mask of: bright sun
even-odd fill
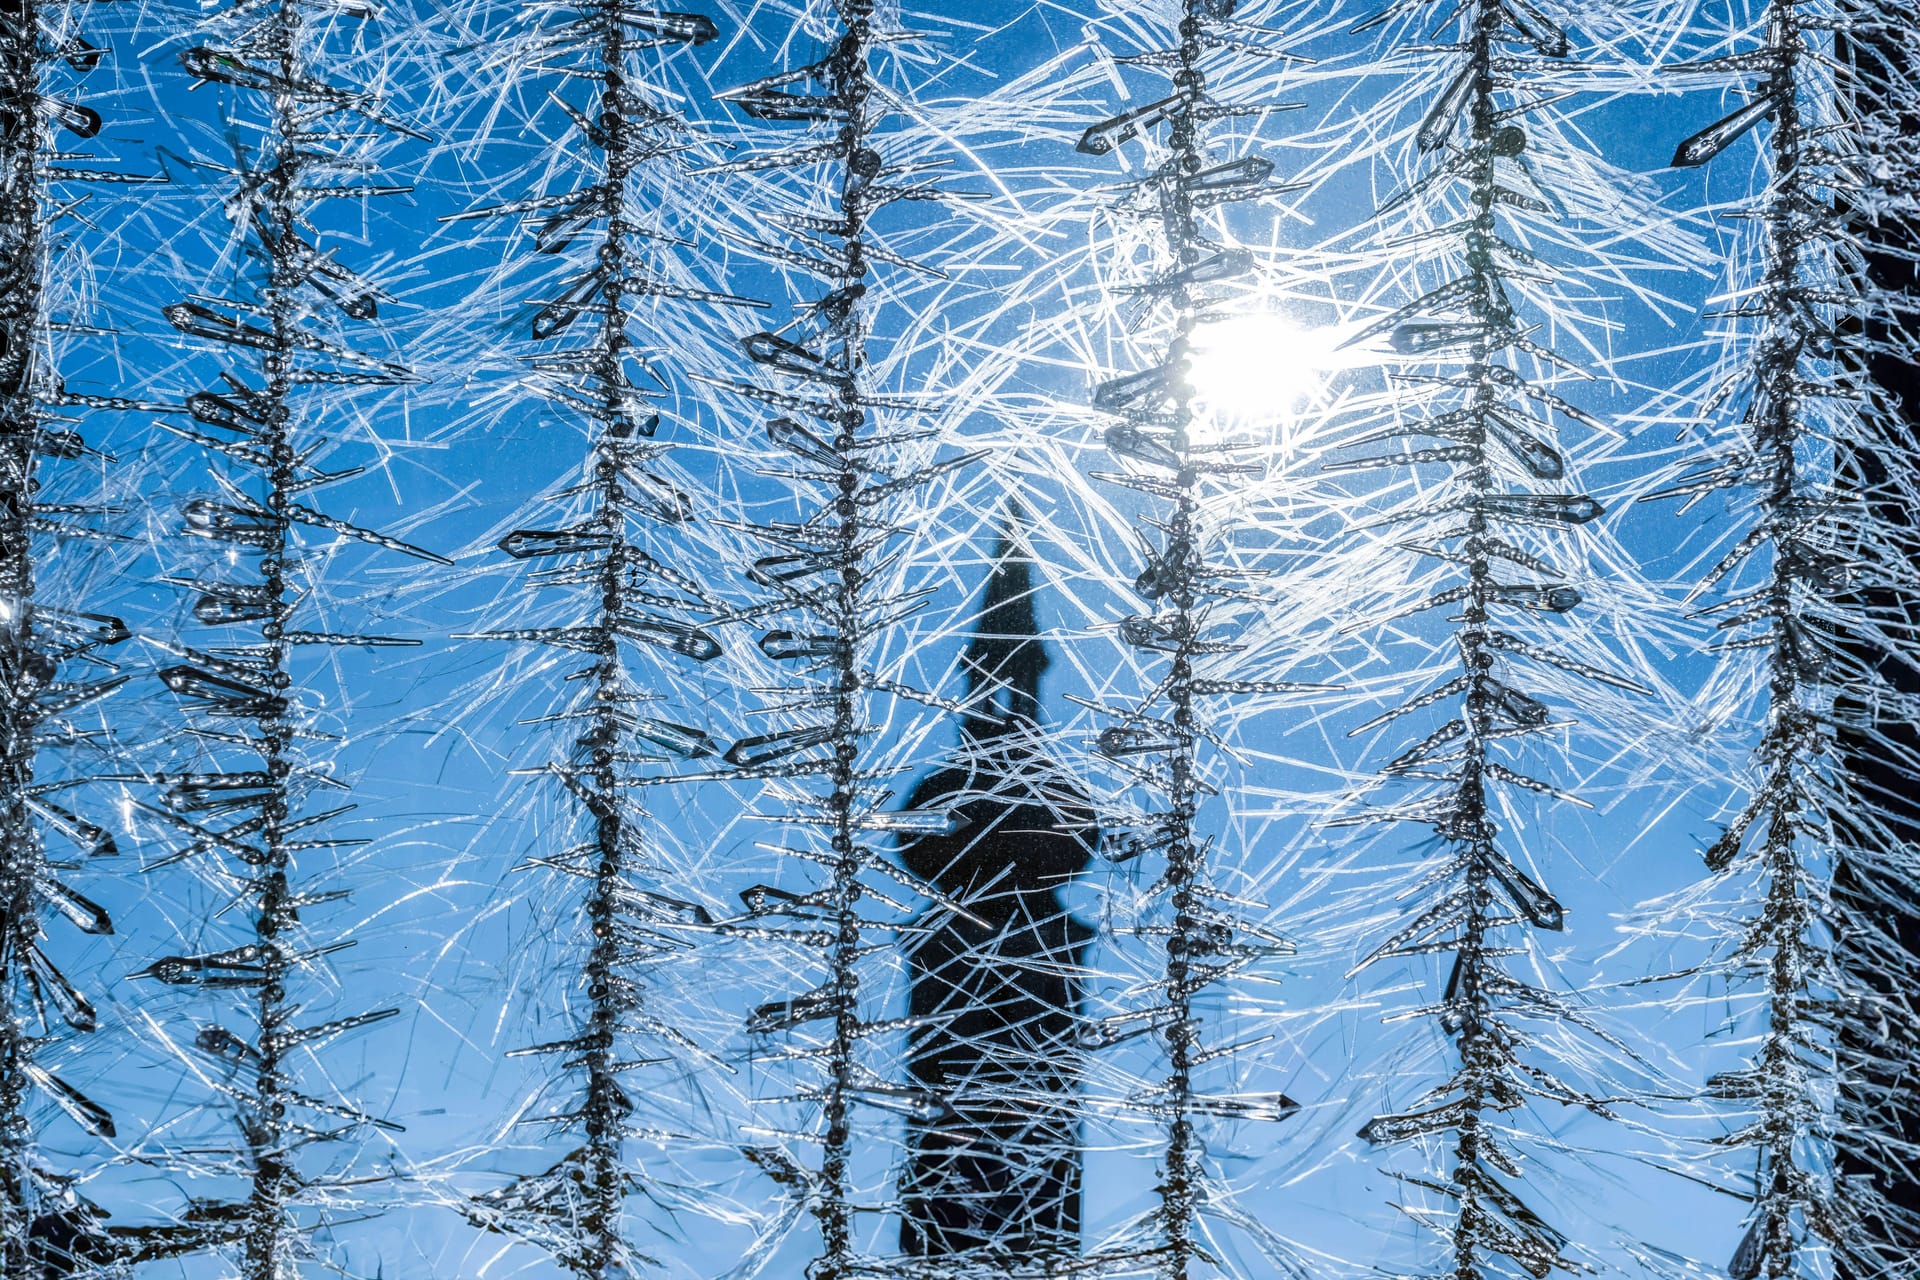
[[[1194,334],[1189,377],[1204,411],[1219,427],[1227,429],[1277,425],[1284,429],[1305,402],[1319,391],[1335,356],[1328,336],[1271,313],[1253,313],[1202,326]]]

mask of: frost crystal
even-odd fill
[[[168,737],[173,755],[147,777],[158,793],[139,805],[172,851],[156,865],[186,864],[212,899],[211,918],[163,944],[170,951],[131,976],[147,987],[178,988],[178,999],[142,993],[149,1006],[180,1015],[147,1019],[181,1077],[205,1091],[199,1113],[147,1139],[156,1161],[216,1182],[160,1223],[115,1229],[132,1264],[209,1252],[246,1280],[286,1280],[319,1256],[329,1227],[366,1211],[381,1176],[362,1167],[379,1132],[398,1128],[348,1095],[320,1064],[355,1033],[399,1015],[398,1008],[364,1009],[332,973],[330,960],[359,941],[338,919],[346,893],[324,879],[343,852],[365,842],[331,827],[345,812],[309,654],[415,646],[415,639],[335,630],[325,568],[345,542],[446,564],[440,556],[321,508],[321,491],[361,473],[359,466],[328,470],[325,432],[351,429],[362,397],[411,383],[405,364],[369,348],[388,291],[341,260],[332,244],[338,208],[402,190],[373,178],[374,159],[402,126],[385,115],[377,95],[330,78],[369,10],[357,3],[291,1],[226,9],[209,18],[179,60],[191,77],[219,86],[248,132],[231,136],[232,153],[200,165],[230,187],[219,203],[199,211],[208,249],[234,251],[233,296],[211,283],[163,309],[166,322],[210,355],[215,375],[167,417],[168,428],[208,452],[212,489],[182,500],[167,566],[206,635],[158,642],[167,662],[159,672],[180,727]]]
[[[97,1207],[77,1190],[84,1167],[66,1167],[44,1138],[64,1121],[79,1127],[95,1153],[116,1135],[115,1119],[87,1077],[77,1037],[97,1030],[97,975],[70,974],[68,931],[113,935],[110,913],[80,889],[85,859],[119,854],[100,784],[125,773],[119,736],[108,726],[102,702],[130,678],[117,664],[130,629],[107,605],[97,571],[124,536],[114,526],[122,510],[100,499],[116,462],[98,443],[106,413],[143,407],[135,397],[85,393],[87,336],[112,336],[91,324],[82,279],[98,228],[72,215],[98,184],[144,185],[158,179],[102,166],[86,149],[110,124],[85,98],[109,72],[95,74],[107,52],[87,40],[87,5],[27,2],[0,8],[0,1001],[0,1274],[35,1278],[85,1275],[114,1255]]]
[[[1913,718],[1912,601],[1911,251],[1916,168],[1913,141],[1889,128],[1912,111],[1914,30],[1910,12],[1873,3],[1797,4],[1774,1],[1757,9],[1750,28],[1668,73],[1740,85],[1744,101],[1677,145],[1676,166],[1728,165],[1742,138],[1755,137],[1761,160],[1727,294],[1728,344],[1704,385],[1708,437],[1661,494],[1693,502],[1722,490],[1742,521],[1738,536],[1697,581],[1690,596],[1727,664],[1756,663],[1749,713],[1759,728],[1742,808],[1704,854],[1713,879],[1698,891],[1724,934],[1717,974],[1734,994],[1729,1021],[1751,1047],[1744,1064],[1713,1074],[1703,1086],[1734,1128],[1714,1145],[1745,1155],[1737,1192],[1752,1205],[1725,1274],[1734,1280],[1839,1274],[1864,1280],[1908,1270],[1920,1225],[1913,1196],[1912,1109],[1889,1085],[1913,1061],[1915,965],[1911,810],[1887,788],[1884,769],[1905,756]]]

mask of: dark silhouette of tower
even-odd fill
[[[1017,1263],[1076,1250],[1080,1223],[1080,1163],[1075,1092],[1076,1027],[1082,1007],[1081,964],[1094,931],[1069,915],[1058,893],[1089,862],[1097,832],[1089,799],[1047,754],[1039,701],[1039,683],[1049,661],[1037,631],[1031,563],[1014,539],[1019,509],[1011,508],[998,541],[974,636],[964,655],[969,696],[957,760],[915,787],[908,807],[951,810],[959,820],[951,834],[902,838],[903,865],[962,904],[975,920],[942,910],[929,913],[909,944],[912,1015],[938,1019],[911,1032],[907,1071],[916,1085],[939,1101],[909,1120],[907,1167],[902,1179],[901,1248],[918,1257],[974,1252]]]

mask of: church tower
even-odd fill
[[[1094,931],[1070,915],[1059,894],[1090,860],[1098,833],[1089,797],[1047,753],[1039,684],[1050,661],[1038,629],[1032,561],[1019,543],[1020,509],[1010,505],[997,544],[973,636],[964,654],[968,698],[956,760],[917,785],[907,805],[911,809],[946,808],[958,819],[949,834],[903,838],[903,865],[962,904],[975,920],[936,909],[908,943],[912,973],[911,1014],[940,1020],[911,1032],[908,1067],[912,1081],[944,1104],[909,1120],[907,1167],[901,1181],[903,1251],[920,1257],[955,1255],[1016,1264],[1077,1252],[1080,1223],[1080,1163],[1075,1064],[1083,993],[1078,975]]]

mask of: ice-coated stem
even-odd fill
[[[770,440],[808,465],[785,471],[805,520],[750,525],[750,533],[781,552],[755,562],[747,577],[775,594],[750,612],[794,616],[794,625],[762,633],[758,646],[771,661],[800,663],[803,673],[777,710],[799,724],[737,741],[726,755],[744,778],[817,779],[825,794],[780,794],[781,804],[805,806],[809,861],[825,866],[824,883],[801,896],[761,885],[743,895],[752,916],[779,911],[812,923],[787,937],[810,951],[805,967],[820,980],[809,993],[761,1006],[747,1019],[750,1034],[767,1035],[824,1023],[798,1056],[821,1074],[799,1094],[818,1107],[818,1161],[750,1147],[752,1159],[779,1164],[778,1179],[802,1192],[821,1239],[809,1273],[819,1280],[846,1280],[866,1267],[855,1239],[855,1158],[866,1135],[854,1109],[884,1086],[860,1056],[877,1029],[861,1012],[860,963],[875,948],[861,908],[870,899],[862,878],[892,865],[865,833],[893,825],[876,810],[892,795],[873,784],[899,769],[865,743],[877,727],[866,722],[876,695],[947,707],[943,700],[877,674],[903,621],[917,612],[926,592],[894,594],[888,568],[928,508],[908,508],[924,488],[973,460],[970,455],[929,462],[899,447],[934,433],[896,430],[880,411],[920,412],[922,401],[878,395],[869,333],[878,304],[891,295],[875,264],[901,261],[871,230],[876,213],[894,200],[945,198],[931,183],[896,184],[887,181],[930,165],[922,158],[894,163],[881,154],[883,118],[901,116],[872,67],[883,46],[917,41],[911,33],[879,29],[872,0],[836,0],[805,17],[827,41],[824,59],[720,94],[756,120],[826,123],[829,137],[731,162],[734,171],[803,170],[785,204],[769,202],[769,217],[800,249],[756,241],[770,262],[805,270],[825,291],[780,329],[748,335],[742,343],[758,370],[784,380],[773,387],[740,380],[729,384],[745,398],[792,412],[767,423]],[[887,145],[904,145],[910,125],[887,134]]]
[[[856,961],[861,946],[860,879],[863,861],[854,828],[860,680],[857,664],[864,636],[861,612],[862,524],[853,496],[862,478],[855,458],[866,416],[857,391],[865,361],[864,320],[855,301],[831,355],[833,389],[839,417],[830,445],[836,461],[838,497],[834,501],[832,595],[828,623],[841,642],[835,649],[830,748],[833,754],[830,802],[834,859],[829,898],[835,933],[829,957],[827,982],[834,1009],[834,1028],[826,1059],[825,1142],[815,1214],[820,1226],[823,1252],[816,1269],[818,1280],[848,1280],[852,1261],[852,1207],[849,1165],[852,1153],[851,1095],[859,1017]],[[837,205],[842,223],[834,229],[845,264],[832,283],[836,292],[862,286],[869,272],[862,240],[869,211],[864,193],[879,167],[879,156],[868,147],[869,58],[873,10],[872,0],[843,0],[837,5],[846,29],[830,60],[828,87],[846,114],[837,139],[841,171]]]
[[[0,157],[5,180],[0,270],[0,438],[5,494],[0,500],[0,609],[4,609],[5,688],[0,707],[0,910],[0,991],[7,1001],[0,1013],[0,1194],[0,1274],[26,1275],[28,1230],[32,1212],[28,1181],[14,1172],[25,1167],[34,1141],[27,1106],[31,1047],[25,1006],[27,956],[39,937],[36,889],[43,863],[38,832],[26,802],[34,780],[34,734],[38,719],[34,637],[29,603],[35,595],[30,526],[39,410],[35,389],[35,355],[41,341],[42,234],[39,159],[39,49],[37,4],[27,0],[0,21],[0,110],[11,119],[0,135]]]
[[[1750,1071],[1722,1081],[1718,1095],[1749,1099],[1756,1115],[1739,1142],[1758,1157],[1752,1218],[1728,1271],[1734,1280],[1783,1280],[1808,1268],[1806,1230],[1843,1248],[1845,1235],[1819,1187],[1824,1174],[1807,1161],[1825,1128],[1807,1094],[1817,1072],[1832,1069],[1815,986],[1830,967],[1817,933],[1828,895],[1819,881],[1838,851],[1826,776],[1836,760],[1829,732],[1831,694],[1824,691],[1813,606],[1835,580],[1845,578],[1834,548],[1834,530],[1817,508],[1831,501],[1831,486],[1802,467],[1801,452],[1825,437],[1814,407],[1824,379],[1808,367],[1823,337],[1816,310],[1832,291],[1822,287],[1818,257],[1836,228],[1821,225],[1829,181],[1805,159],[1809,144],[1804,67],[1832,23],[1809,30],[1807,10],[1792,0],[1768,0],[1763,43],[1749,61],[1766,72],[1751,106],[1680,144],[1676,164],[1704,165],[1753,125],[1772,119],[1764,146],[1767,185],[1757,204],[1765,263],[1753,309],[1762,327],[1752,358],[1752,409],[1746,423],[1758,542],[1768,550],[1763,583],[1721,629],[1756,624],[1761,634],[1740,643],[1763,649],[1766,677],[1761,735],[1755,756],[1755,801],[1707,854],[1709,866],[1720,873],[1750,853],[1764,885],[1758,912],[1743,923],[1742,952],[1763,956],[1765,1022]],[[1731,557],[1716,569],[1716,579],[1732,569]]]
[[[1449,836],[1460,843],[1468,908],[1455,953],[1459,981],[1452,1008],[1459,1021],[1458,1047],[1462,1096],[1451,1180],[1458,1207],[1452,1231],[1455,1280],[1477,1280],[1481,1274],[1482,1214],[1480,1178],[1486,1173],[1483,1126],[1490,1101],[1488,1083],[1510,1064],[1510,1048],[1498,1040],[1489,1017],[1487,937],[1495,905],[1489,868],[1498,832],[1487,806],[1487,736],[1494,727],[1486,687],[1477,678],[1494,665],[1486,646],[1492,564],[1485,545],[1491,532],[1481,503],[1470,502],[1464,543],[1469,589],[1455,634],[1464,672],[1470,677],[1463,713],[1466,731]],[[1471,6],[1467,72],[1473,85],[1467,142],[1471,217],[1465,237],[1465,257],[1471,273],[1498,281],[1490,235],[1494,222],[1494,162],[1493,39],[1503,18],[1497,4],[1481,2]],[[1466,373],[1472,396],[1465,440],[1472,455],[1464,462],[1464,484],[1475,499],[1496,492],[1487,452],[1486,415],[1498,398],[1490,367],[1492,335],[1511,331],[1515,320],[1504,309],[1504,295],[1497,283],[1476,292],[1470,311],[1478,327]]]
[[[1166,1280],[1185,1280],[1201,1256],[1199,1219],[1208,1200],[1199,1116],[1281,1119],[1295,1108],[1285,1096],[1206,1098],[1195,1074],[1206,1057],[1196,997],[1237,970],[1248,956],[1241,920],[1202,901],[1210,889],[1209,840],[1198,827],[1204,784],[1198,743],[1210,734],[1202,701],[1253,692],[1273,694],[1295,687],[1282,682],[1217,679],[1219,660],[1202,667],[1203,656],[1235,650],[1202,634],[1224,629],[1212,611],[1226,593],[1216,583],[1234,571],[1205,561],[1203,507],[1210,490],[1260,468],[1260,462],[1228,462],[1225,455],[1249,452],[1252,442],[1207,439],[1191,360],[1199,328],[1218,299],[1208,288],[1253,272],[1252,254],[1213,242],[1199,219],[1203,211],[1289,189],[1265,182],[1274,166],[1256,155],[1221,164],[1210,157],[1207,121],[1238,112],[1209,95],[1205,59],[1210,50],[1239,47],[1257,32],[1261,53],[1294,62],[1271,43],[1277,32],[1232,23],[1234,5],[1216,0],[1184,0],[1171,44],[1138,60],[1171,77],[1172,95],[1089,127],[1078,146],[1082,154],[1103,155],[1163,124],[1168,128],[1157,166],[1140,182],[1156,199],[1160,228],[1159,278],[1146,285],[1167,318],[1167,342],[1158,366],[1105,382],[1095,390],[1095,407],[1118,418],[1105,435],[1109,452],[1135,470],[1102,478],[1171,502],[1171,510],[1154,520],[1162,537],[1145,536],[1147,565],[1131,585],[1156,612],[1123,620],[1122,637],[1145,653],[1166,655],[1149,691],[1098,736],[1095,749],[1125,775],[1155,792],[1155,811],[1129,822],[1146,828],[1134,849],[1164,849],[1165,871],[1155,891],[1172,911],[1165,938],[1158,1002],[1121,1018],[1150,1017],[1165,1048],[1167,1074],[1151,1088],[1153,1115],[1164,1123],[1154,1241],[1139,1246]]]
[[[1192,658],[1184,643],[1196,634],[1194,582],[1197,553],[1197,476],[1190,464],[1194,389],[1183,375],[1174,382],[1172,448],[1183,462],[1175,477],[1179,492],[1167,530],[1166,597],[1173,606],[1170,631],[1183,642],[1172,658],[1166,693],[1174,729],[1165,759],[1168,775],[1167,896],[1175,914],[1166,947],[1165,984],[1169,1020],[1165,1034],[1168,1058],[1166,1149],[1161,1188],[1166,1253],[1162,1273],[1172,1280],[1186,1280],[1193,1258],[1200,1155],[1191,1109],[1193,1060],[1200,1047],[1200,1030],[1192,1015],[1192,967],[1207,953],[1194,909],[1196,887],[1205,857],[1194,828],[1197,805]],[[1174,88],[1185,105],[1170,128],[1171,163],[1177,168],[1165,217],[1170,262],[1180,267],[1191,267],[1200,257],[1192,201],[1184,180],[1204,167],[1204,146],[1196,116],[1205,96],[1199,44],[1199,0],[1185,0]],[[1174,293],[1175,330],[1167,355],[1170,362],[1184,359],[1195,328],[1198,306],[1184,282]]]
[[[586,1086],[584,1127],[590,1151],[586,1213],[581,1223],[582,1251],[575,1274],[598,1280],[625,1273],[626,1249],[621,1223],[625,1178],[621,1163],[623,1122],[631,1108],[616,1077],[616,1034],[624,1001],[619,999],[617,906],[627,863],[622,803],[613,759],[626,738],[618,701],[625,693],[616,627],[625,608],[629,570],[624,553],[628,517],[618,462],[603,447],[594,450],[599,507],[594,519],[611,544],[600,567],[592,726],[580,744],[591,752],[591,813],[598,856],[588,911],[594,942],[585,971],[590,1007],[584,1059]],[[600,115],[611,216],[599,246],[598,265],[606,273],[595,356],[603,410],[611,421],[619,414],[629,317],[625,299],[630,229],[625,223],[623,195],[636,166],[636,139],[623,100],[628,40],[618,11],[606,4],[597,10],[602,64]]]
[[[1876,542],[1893,582],[1860,583],[1841,602],[1853,617],[1882,620],[1883,631],[1842,637],[1850,661],[1881,675],[1892,698],[1856,686],[1839,698],[1839,750],[1864,821],[1841,827],[1833,890],[1834,908],[1848,923],[1840,932],[1840,961],[1861,1005],[1842,1029],[1837,1172],[1855,1186],[1868,1185],[1884,1200],[1861,1213],[1860,1252],[1835,1259],[1839,1280],[1873,1280],[1883,1264],[1902,1265],[1920,1243],[1920,1167],[1902,1153],[1920,1149],[1920,1101],[1906,1084],[1909,1065],[1920,1051],[1920,903],[1901,853],[1920,849],[1920,797],[1913,792],[1914,761],[1920,760],[1920,726],[1903,708],[1920,696],[1920,676],[1909,644],[1920,595],[1911,589],[1920,567],[1913,540],[1920,516],[1909,499],[1910,463],[1920,439],[1920,373],[1913,336],[1920,317],[1920,263],[1914,259],[1916,176],[1913,140],[1920,137],[1920,24],[1908,19],[1843,31],[1836,48],[1844,101],[1857,120],[1878,120],[1906,151],[1881,158],[1889,176],[1850,200],[1863,256],[1862,291],[1877,302],[1865,308],[1848,350],[1878,411],[1865,414],[1863,437],[1836,460],[1836,481],[1844,503],[1859,504],[1859,543]]]
[[[262,973],[257,1012],[259,1064],[248,1106],[254,1166],[243,1274],[246,1280],[278,1280],[287,1270],[289,1169],[287,1165],[284,1092],[291,1086],[282,1063],[281,1040],[291,1017],[286,987],[291,961],[283,934],[292,922],[285,825],[290,814],[288,753],[294,730],[284,698],[275,697],[258,725],[267,792],[261,803],[263,864],[257,925]],[[277,691],[291,686],[285,630],[294,606],[284,577],[293,456],[291,363],[297,310],[297,268],[288,255],[297,233],[295,191],[302,167],[290,97],[274,95],[272,157],[260,203],[273,234],[263,246],[268,256],[267,302],[271,337],[263,363],[267,411],[261,436],[268,458],[266,509],[274,516],[259,565],[268,615],[262,627],[265,685]],[[301,18],[294,4],[282,2],[273,9],[266,51],[288,81],[304,72],[297,54]]]
[[[1483,1280],[1516,1264],[1538,1277],[1571,1265],[1560,1253],[1566,1239],[1536,1216],[1501,1178],[1517,1176],[1500,1120],[1531,1097],[1598,1108],[1601,1101],[1533,1064],[1515,1024],[1530,1017],[1580,1023],[1559,995],[1527,984],[1499,959],[1525,945],[1514,929],[1562,929],[1564,912],[1552,895],[1527,874],[1495,819],[1501,788],[1563,798],[1555,788],[1509,765],[1514,742],[1545,730],[1551,713],[1504,669],[1523,657],[1630,690],[1638,685],[1585,666],[1506,629],[1519,617],[1567,615],[1582,598],[1542,556],[1516,543],[1509,530],[1579,527],[1601,514],[1587,495],[1516,491],[1511,476],[1554,482],[1567,472],[1548,423],[1526,405],[1552,405],[1570,419],[1592,421],[1530,377],[1529,363],[1568,368],[1565,359],[1537,345],[1511,299],[1507,263],[1535,261],[1502,224],[1525,215],[1552,216],[1547,162],[1536,168],[1524,158],[1533,142],[1518,121],[1558,100],[1528,96],[1523,76],[1532,59],[1565,58],[1568,36],[1533,7],[1469,0],[1457,11],[1458,42],[1444,46],[1439,96],[1429,104],[1412,141],[1441,170],[1408,183],[1381,213],[1457,190],[1460,203],[1428,213],[1440,229],[1408,238],[1439,245],[1452,278],[1365,329],[1415,364],[1453,365],[1446,376],[1407,376],[1368,440],[1428,436],[1447,441],[1442,446],[1328,463],[1328,470],[1446,465],[1446,481],[1421,485],[1391,519],[1423,522],[1424,540],[1400,544],[1465,576],[1394,616],[1452,605],[1444,643],[1459,654],[1458,674],[1362,727],[1369,730],[1423,707],[1457,705],[1457,712],[1390,762],[1382,772],[1422,787],[1419,801],[1353,820],[1430,823],[1442,843],[1409,916],[1359,967],[1393,956],[1452,955],[1446,988],[1432,1009],[1455,1044],[1459,1065],[1414,1111],[1376,1117],[1360,1131],[1369,1142],[1387,1144],[1432,1137],[1448,1148],[1447,1180],[1409,1179],[1450,1205],[1445,1217],[1421,1215],[1447,1238],[1453,1280]],[[1547,581],[1510,581],[1519,567]]]
[[[538,68],[554,72],[556,48],[580,59],[564,70],[595,87],[586,110],[552,94],[573,123],[564,144],[583,149],[586,186],[452,216],[457,220],[538,213],[537,250],[554,254],[585,243],[584,272],[536,312],[530,332],[537,343],[560,336],[588,316],[595,322],[585,344],[548,349],[529,359],[544,387],[587,419],[594,438],[587,459],[586,513],[561,529],[517,529],[499,542],[508,556],[539,566],[525,584],[535,591],[568,584],[589,591],[581,625],[484,632],[482,638],[528,641],[591,655],[591,666],[570,676],[569,708],[552,718],[582,722],[567,759],[551,766],[591,824],[591,841],[539,861],[572,868],[590,885],[579,908],[591,940],[571,963],[586,993],[585,1023],[561,1041],[518,1048],[520,1054],[565,1055],[566,1069],[582,1073],[582,1098],[549,1120],[585,1139],[551,1168],[463,1202],[462,1211],[478,1225],[533,1240],[582,1280],[628,1277],[638,1258],[625,1217],[628,1197],[639,1181],[625,1161],[635,1103],[620,1077],[637,1065],[622,1048],[649,1029],[676,1037],[646,1012],[646,989],[629,971],[705,926],[704,912],[667,920],[639,905],[651,899],[636,887],[655,866],[646,810],[637,802],[632,762],[710,754],[716,746],[694,728],[637,714],[648,694],[623,647],[653,647],[701,663],[718,656],[721,644],[697,623],[657,612],[710,613],[705,593],[692,573],[650,553],[634,529],[653,519],[675,524],[692,517],[691,501],[642,465],[673,447],[653,441],[660,415],[642,412],[628,366],[653,367],[630,331],[640,318],[635,299],[656,295],[711,298],[647,277],[640,179],[648,162],[674,151],[687,133],[683,120],[657,104],[638,59],[657,47],[704,45],[718,33],[711,20],[692,12],[640,12],[597,0],[584,0],[556,32],[535,13],[524,46],[539,51]],[[667,501],[650,503],[641,488],[668,493]]]
[[[1763,213],[1769,263],[1762,297],[1770,322],[1756,371],[1763,414],[1754,424],[1754,443],[1762,469],[1761,520],[1776,530],[1776,555],[1769,569],[1769,710],[1761,748],[1763,769],[1760,786],[1769,799],[1761,820],[1767,891],[1764,913],[1775,948],[1767,966],[1767,1028],[1758,1053],[1762,1171],[1757,1182],[1761,1268],[1769,1280],[1781,1280],[1794,1273],[1798,1243],[1792,1217],[1807,1175],[1799,1166],[1805,1081],[1799,1048],[1804,1043],[1811,916],[1803,887],[1806,875],[1800,838],[1801,812],[1810,801],[1795,774],[1804,762],[1825,753],[1822,728],[1802,685],[1796,627],[1794,567],[1809,562],[1793,510],[1800,486],[1795,446],[1802,437],[1798,353],[1807,335],[1795,332],[1802,259],[1791,197],[1801,195],[1801,123],[1795,87],[1802,37],[1791,0],[1773,0],[1769,7],[1767,49],[1774,59],[1772,80],[1763,91],[1775,97],[1775,122],[1768,141],[1774,182]]]
[[[90,452],[77,432],[54,429],[55,410],[87,402],[68,395],[49,358],[53,300],[48,284],[50,261],[58,250],[53,224],[62,203],[54,184],[84,175],[57,165],[56,131],[92,138],[100,128],[99,116],[83,104],[58,100],[47,72],[63,52],[77,71],[92,68],[100,54],[75,39],[64,7],[17,0],[0,9],[0,1275],[25,1275],[42,1266],[78,1270],[104,1257],[96,1226],[73,1198],[55,1193],[54,1179],[43,1167],[34,1109],[49,1101],[95,1139],[115,1135],[110,1113],[40,1064],[62,1031],[92,1031],[95,1011],[41,949],[42,911],[53,899],[79,928],[98,935],[114,932],[107,912],[54,879],[44,843],[50,828],[88,855],[115,852],[111,835],[52,798],[46,778],[36,779],[39,751],[75,734],[60,715],[110,692],[125,680],[94,652],[128,638],[119,619],[59,609],[40,579],[34,540],[51,536],[69,543],[91,531],[70,522],[93,509],[42,492],[56,483],[39,459],[79,457]],[[60,682],[63,660],[89,655],[96,679]]]
[[[190,74],[261,95],[264,141],[253,158],[235,157],[241,187],[226,207],[258,268],[251,299],[180,302],[165,308],[168,321],[184,335],[220,343],[224,358],[249,362],[246,373],[223,372],[223,389],[190,395],[182,413],[196,425],[177,429],[241,470],[216,499],[192,499],[184,507],[186,536],[227,547],[218,572],[252,569],[251,581],[189,580],[202,593],[192,609],[199,622],[225,629],[257,627],[257,639],[215,641],[208,650],[169,644],[178,661],[159,676],[180,699],[188,734],[220,762],[199,771],[157,773],[163,804],[148,809],[189,842],[182,856],[224,859],[219,876],[251,910],[248,941],[210,954],[166,956],[133,977],[239,996],[252,1024],[246,1037],[218,1024],[202,1026],[190,1045],[233,1073],[226,1089],[243,1142],[233,1166],[247,1188],[243,1199],[198,1205],[185,1221],[115,1230],[133,1263],[214,1250],[230,1255],[243,1280],[288,1280],[313,1253],[310,1210],[334,1185],[331,1174],[303,1166],[299,1156],[312,1145],[382,1123],[349,1103],[316,1097],[299,1060],[350,1032],[397,1015],[394,1009],[361,1012],[321,1025],[297,1025],[309,1002],[290,988],[320,956],[352,940],[313,948],[314,918],[335,895],[303,881],[299,853],[354,843],[325,838],[315,825],[339,810],[304,812],[310,748],[294,656],[300,646],[396,646],[418,641],[307,630],[297,620],[307,592],[291,571],[303,548],[292,530],[310,527],[441,563],[439,556],[319,511],[314,491],[356,472],[321,472],[306,430],[316,412],[306,398],[409,381],[405,369],[318,332],[320,317],[335,308],[354,323],[374,318],[381,293],[316,245],[305,211],[338,187],[327,175],[365,172],[363,159],[337,152],[380,121],[368,97],[324,82],[307,46],[324,37],[310,28],[302,0],[286,0],[252,16],[231,49],[199,44],[180,56]],[[353,121],[350,129],[330,129],[337,112]],[[325,1135],[307,1120],[322,1116]]]

